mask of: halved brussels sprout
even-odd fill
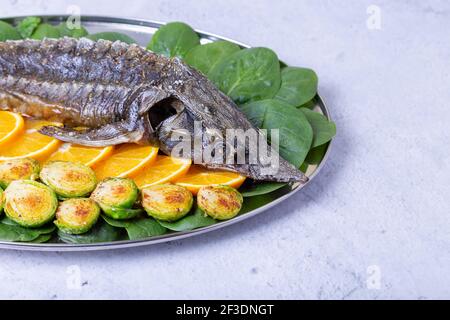
[[[227,186],[218,185],[216,186],[207,186],[200,188],[200,189],[197,195],[197,206],[201,209],[208,215],[217,220],[225,220],[230,219],[236,216],[242,208],[243,196],[234,188]]]
[[[2,188],[0,188],[0,215],[2,214],[3,210],[3,197],[4,193]]]
[[[61,202],[56,212],[56,219],[54,222],[58,229],[68,234],[81,234],[90,230],[97,221],[100,215],[100,208],[93,200],[86,198],[75,198],[73,199],[69,199]]]
[[[87,195],[92,192],[95,188],[97,180],[94,171],[90,168],[82,164],[63,161],[51,161],[44,165],[40,173],[40,180],[50,187],[60,196],[65,198],[82,197]]]
[[[3,196],[4,200],[4,209],[6,214],[10,219],[19,224],[26,227],[39,227],[53,220],[58,204],[57,198],[55,192],[44,184],[30,180],[17,180],[10,183]]]
[[[106,215],[115,219],[129,219],[138,215],[143,210],[137,209],[132,209],[138,198],[138,188],[133,180],[126,178],[109,178],[100,182],[91,195],[91,198],[98,203]]]
[[[163,221],[175,221],[186,215],[192,207],[193,203],[193,195],[189,190],[181,186],[168,184],[156,185],[146,187],[141,190],[142,194],[142,204],[148,215]]]
[[[14,180],[35,180],[39,177],[39,173],[40,167],[39,162],[33,159],[29,158],[22,158],[20,159],[15,159],[0,161],[0,187],[5,188]]]

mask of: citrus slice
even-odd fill
[[[203,186],[218,185],[225,185],[230,186],[235,188],[239,188],[242,184],[245,181],[246,177],[240,175],[232,172],[224,171],[220,171],[207,169],[200,166],[191,166],[187,174],[180,178],[176,180],[176,184],[183,186],[190,190],[193,194],[197,194],[198,190]]]
[[[58,140],[48,136],[40,134],[38,131],[41,127],[48,125],[59,126],[62,124],[47,121],[26,119],[25,124],[25,132],[7,143],[0,146],[0,160],[5,160],[28,157],[33,158],[37,160],[41,160],[46,158],[57,149],[63,143]]]
[[[6,111],[0,111],[0,146],[12,140],[24,131],[24,121],[21,115],[17,113],[14,113]]]
[[[142,146],[134,144],[123,144],[114,148],[114,149],[111,155],[102,161],[94,164],[93,168],[96,173],[98,179],[102,179],[110,177],[126,177],[138,174],[145,166],[149,165],[155,161],[158,153],[158,148],[150,146]]]
[[[149,166],[145,167],[140,173],[132,177],[135,182],[140,189],[146,186],[165,183],[174,181],[180,178],[187,173],[191,165],[191,160],[189,159],[176,158],[167,156],[159,155],[154,163]]]
[[[68,161],[81,163],[87,166],[92,166],[108,157],[113,153],[114,147],[112,146],[103,147],[103,148],[90,147],[65,143],[54,153],[49,157],[48,161],[59,160],[64,161]]]

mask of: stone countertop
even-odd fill
[[[270,46],[289,64],[314,68],[320,77],[320,90],[337,124],[338,132],[328,163],[318,177],[302,191],[270,211],[236,225],[211,233],[180,241],[133,249],[99,252],[73,253],[53,253],[0,251],[0,298],[29,298],[62,299],[68,298],[231,299],[315,299],[450,298],[450,189],[448,112],[450,73],[450,5],[446,0],[422,1],[352,0],[343,2],[325,1],[265,0],[246,2],[236,0],[218,1],[127,1],[126,8],[123,1],[42,1],[4,0],[0,10],[0,16],[65,13],[68,4],[78,4],[83,14],[123,16],[166,21],[183,20],[194,27],[257,46]]]

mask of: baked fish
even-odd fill
[[[66,142],[95,147],[125,143],[145,143],[158,144],[162,152],[170,155],[177,143],[172,137],[175,132],[187,132],[193,139],[201,135],[201,147],[204,149],[218,143],[217,134],[224,135],[227,129],[256,129],[238,108],[233,101],[221,92],[204,76],[177,59],[170,59],[151,52],[137,45],[101,40],[96,42],[86,39],[61,38],[56,39],[8,41],[0,43],[0,109],[13,111],[35,118],[65,123],[63,127],[46,126],[41,129],[41,133]],[[308,179],[304,174],[280,156],[276,171],[267,170],[268,163],[232,163],[202,162],[205,167],[233,171],[256,180],[305,183]],[[202,125],[200,131],[194,124],[199,120]],[[193,150],[188,156],[196,157]]]

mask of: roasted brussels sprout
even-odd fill
[[[100,215],[100,208],[94,201],[88,198],[73,198],[61,202],[56,212],[56,219],[54,222],[58,229],[68,234],[81,234],[90,230],[97,221]]]
[[[235,189],[231,187],[218,185],[219,186],[207,186],[200,188],[200,189],[197,195],[197,206],[201,209],[208,215],[217,220],[226,220],[235,217],[241,209],[243,201],[242,195]]]
[[[129,219],[138,215],[143,210],[137,209],[132,209],[138,198],[138,188],[133,180],[126,178],[109,178],[100,182],[91,195],[91,198],[99,204],[105,214],[110,217],[116,219]]]
[[[141,190],[142,194],[142,205],[149,216],[150,216],[163,221],[175,221],[186,215],[190,210],[193,204],[193,197],[191,192],[185,188],[177,185],[166,184],[164,185],[155,185],[146,187]]]
[[[40,179],[60,196],[65,198],[82,197],[87,195],[93,191],[96,185],[96,177],[94,171],[88,167],[81,164],[63,161],[51,161],[44,165],[40,173]]]
[[[38,227],[43,225],[52,220],[53,220],[58,204],[57,198],[55,192],[44,184],[31,180],[17,180],[10,183],[3,195],[4,201],[4,209],[6,214],[10,219],[19,224],[26,227]]]
[[[39,162],[33,159],[29,158],[18,158],[20,159],[15,159],[0,161],[0,187],[5,188],[14,180],[35,180],[39,177],[39,173],[40,167]]]
[[[3,195],[4,193],[2,188],[0,188],[0,215],[2,214],[3,210]]]

